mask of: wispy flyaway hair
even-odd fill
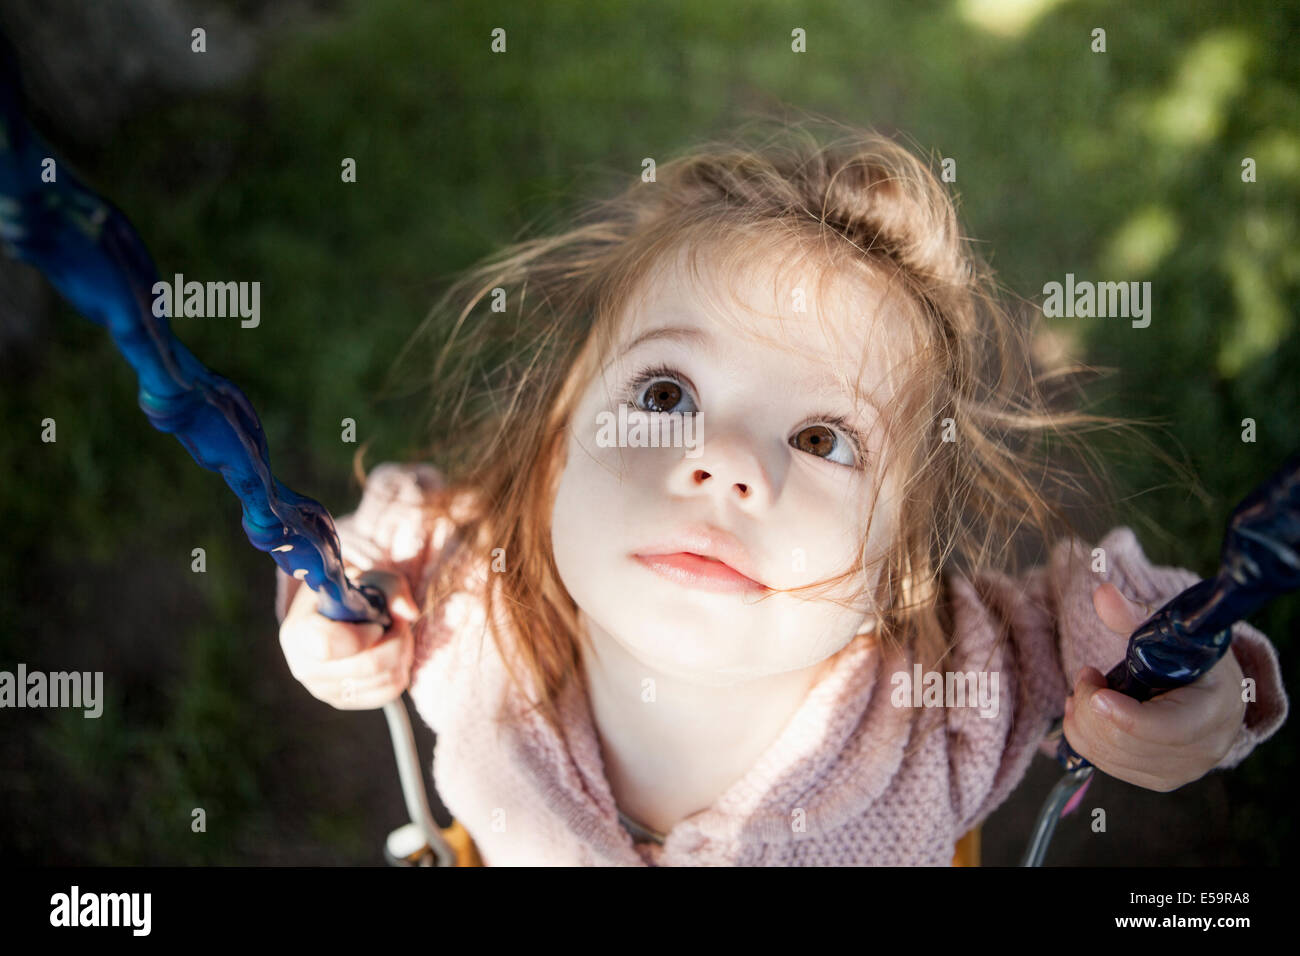
[[[654,265],[673,255],[709,255],[722,275],[737,276],[778,250],[788,264],[772,281],[814,268],[819,290],[829,278],[857,277],[886,292],[887,315],[910,346],[899,391],[884,422],[890,452],[875,470],[877,483],[887,475],[899,492],[899,528],[886,555],[862,555],[851,576],[873,561],[882,561],[879,640],[907,644],[929,668],[948,652],[943,575],[1016,568],[1074,529],[1067,511],[1082,494],[1098,509],[1112,498],[1098,457],[1083,437],[1092,430],[1132,430],[1132,422],[1087,413],[1074,406],[1081,376],[1097,371],[1081,366],[1040,367],[1034,356],[1032,310],[1004,291],[960,230],[950,189],[914,151],[878,132],[804,122],[764,131],[758,123],[658,164],[653,183],[634,175],[627,186],[584,202],[569,227],[512,244],[457,277],[403,352],[417,355],[430,387],[431,459],[474,507],[465,512],[462,551],[487,566],[493,549],[503,549],[504,569],[488,575],[488,619],[503,615],[516,639],[492,632],[518,686],[562,735],[554,704],[568,679],[582,679],[577,608],[560,580],[551,550],[550,519],[573,408],[616,344],[630,302]],[[456,583],[455,562],[447,561],[426,595],[426,612]],[[761,335],[761,324],[746,319],[746,329]],[[433,349],[410,351],[431,337]]]

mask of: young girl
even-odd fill
[[[1249,624],[1235,625],[1231,653],[1198,682],[1141,705],[1105,688],[1102,673],[1123,657],[1129,632],[1197,575],[1149,564],[1130,529],[1114,528],[1092,549],[1070,535],[1059,493],[1073,480],[1060,465],[1045,466],[1038,435],[1084,450],[1074,433],[1107,420],[1052,409],[1037,385],[1026,337],[1000,305],[992,274],[965,246],[947,190],[906,148],[871,132],[830,144],[801,131],[784,141],[710,144],[588,209],[571,231],[514,245],[453,285],[431,319],[463,302],[432,371],[443,400],[432,415],[445,464],[381,465],[370,474],[357,512],[337,522],[347,566],[391,595],[393,626],[336,624],[315,613],[315,594],[278,572],[277,614],[290,671],[318,698],[340,708],[377,708],[409,688],[418,711],[437,735],[434,783],[488,865],[949,864],[956,843],[1010,795],[1057,717],[1074,748],[1110,775],[1162,792],[1237,763],[1281,725],[1288,709],[1272,644]],[[1015,571],[1025,527],[1053,546],[1043,566]]]

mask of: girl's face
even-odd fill
[[[810,667],[837,652],[876,617],[868,610],[880,584],[878,567],[831,591],[759,596],[767,588],[789,588],[826,580],[852,568],[867,529],[884,449],[879,407],[888,410],[898,336],[889,332],[891,309],[865,284],[839,277],[827,284],[830,300],[815,302],[813,281],[774,285],[771,266],[727,291],[703,255],[700,284],[692,281],[680,256],[651,275],[621,324],[616,349],[577,402],[552,514],[552,542],[558,570],[594,643],[612,639],[650,669],[699,684],[723,685]],[[892,476],[876,499],[868,546],[872,558],[883,556],[897,523]],[[657,448],[633,426],[663,425]],[[712,553],[749,579],[689,554]],[[760,341],[739,332],[749,326],[775,341]],[[625,428],[619,428],[619,403],[627,404]],[[826,599],[837,595],[849,608]],[[855,402],[853,388],[868,398]]]

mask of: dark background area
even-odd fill
[[[1118,318],[1048,321],[1040,349],[1117,370],[1092,395],[1099,410],[1158,422],[1154,440],[1193,470],[1209,497],[1195,495],[1136,446],[1110,441],[1107,462],[1128,495],[1116,520],[1133,526],[1152,561],[1212,573],[1229,509],[1300,444],[1297,203],[1300,187],[1296,3],[830,2],[796,10],[783,3],[240,2],[0,0],[0,27],[17,47],[38,127],[86,181],[125,210],[165,276],[262,282],[260,327],[218,318],[172,320],[176,333],[203,362],[241,386],[262,417],[278,478],[343,515],[359,497],[339,421],[353,417],[369,464],[407,458],[439,433],[405,388],[381,390],[396,355],[452,273],[542,222],[557,222],[592,189],[759,113],[805,110],[904,136],[931,157],[955,157],[960,214],[1011,291],[1036,304],[1048,280],[1151,281],[1155,303],[1148,329]],[[278,645],[272,562],[247,544],[230,491],[138,411],[134,375],[105,334],[69,309],[30,267],[0,259],[0,669],[104,671],[106,703],[97,721],[76,710],[0,711],[0,861],[48,864],[378,864],[385,834],[406,819],[381,713],[340,712],[314,700],[290,675]],[[1099,776],[1084,804],[1107,808],[1108,832],[1094,835],[1083,812],[1060,824],[1048,864],[1229,865],[1288,862],[1296,841],[1289,800],[1297,742],[1290,724],[1236,768],[1162,795]],[[983,828],[984,863],[1013,864],[1058,770],[1040,757],[1024,784]],[[1300,603],[1293,595],[1252,619],[1278,647],[1288,688],[1299,686],[1293,655]],[[357,183],[340,182],[342,158],[357,159]],[[190,52],[190,30],[207,30],[207,53]],[[490,53],[490,32],[507,29],[507,53]],[[207,549],[207,573],[190,571],[192,548]],[[58,442],[40,442],[43,418],[57,419]],[[793,28],[807,30],[807,53],[790,52]],[[206,809],[207,833],[190,831],[194,807]],[[1257,182],[1241,182],[1242,158],[1257,161]],[[1106,53],[1091,51],[1093,29],[1106,30]],[[1240,440],[1244,418],[1256,421],[1257,441]],[[416,718],[426,764],[434,741]]]

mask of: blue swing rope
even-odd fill
[[[34,265],[83,316],[106,329],[137,375],[139,405],[156,430],[173,434],[200,466],[220,473],[243,506],[242,526],[252,546],[269,554],[283,570],[318,593],[318,612],[335,621],[392,624],[384,592],[374,585],[353,585],[345,575],[335,523],[323,505],[286,487],[272,474],[263,427],[250,401],[234,383],[203,366],[173,334],[166,318],[154,315],[152,290],[159,273],[139,235],[119,209],[84,185],[32,129],[24,113],[16,58],[8,42],[0,36],[0,238],[6,254]],[[408,715],[400,698],[384,707],[395,749],[410,818],[441,865],[452,857],[430,813]]]

